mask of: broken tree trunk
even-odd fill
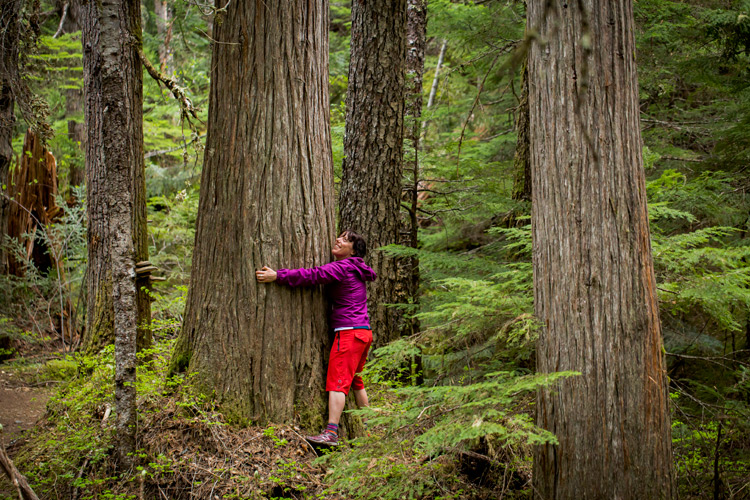
[[[55,158],[44,146],[40,138],[30,129],[26,133],[22,153],[16,169],[11,173],[8,192],[11,199],[8,214],[8,236],[17,240],[25,250],[25,261],[10,255],[9,260],[9,273],[22,277],[26,271],[27,262],[32,263],[42,273],[56,266],[52,249],[47,248],[47,242],[43,237],[44,228],[51,223],[60,210],[56,203],[57,189],[57,171]]]

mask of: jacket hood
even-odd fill
[[[370,268],[361,257],[352,256],[354,257],[349,257],[341,261],[354,270],[359,276],[362,281],[366,282],[371,281],[375,281],[377,277],[375,271]]]

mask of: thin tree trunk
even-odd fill
[[[521,95],[519,104],[517,110],[516,121],[517,139],[514,157],[514,182],[512,194],[512,199],[522,201],[531,201],[532,191],[531,171],[530,164],[529,119],[529,93],[528,70],[528,57],[523,62],[521,73]]]
[[[416,248],[418,244],[418,224],[417,209],[420,172],[419,166],[420,156],[421,115],[423,100],[423,80],[426,37],[426,0],[407,0],[407,42],[406,65],[406,105],[405,132],[408,148],[405,157],[405,173],[406,185],[404,189],[408,208],[402,224],[400,245]],[[417,258],[408,258],[400,260],[399,279],[405,285],[407,302],[417,305],[418,301],[419,275],[419,262]],[[418,320],[412,319],[403,322],[402,335],[411,335],[419,330]]]
[[[172,75],[172,51],[170,43],[172,36],[172,27],[170,21],[170,12],[167,0],[154,0],[154,9],[156,20],[157,33],[159,38],[162,42],[159,46],[159,63],[160,71],[168,76]]]
[[[68,121],[68,137],[70,141],[77,144],[81,151],[85,153],[85,141],[86,131],[84,123],[77,120],[83,109],[83,88],[67,88],[65,92],[65,116]],[[85,7],[80,0],[67,0],[60,7],[60,0],[58,0],[58,5],[66,14],[60,22],[58,30],[63,34],[73,33],[81,30]],[[70,187],[85,185],[85,169],[76,161],[68,162],[68,190],[64,191],[70,203],[74,201]]]
[[[86,137],[86,131],[84,123],[72,119],[68,121],[68,138],[73,142],[77,144],[81,150],[85,151]],[[71,187],[84,185],[85,181],[85,169],[73,163],[69,163],[68,184],[69,188]],[[77,100],[82,103],[82,97],[76,90],[70,90],[65,100]]]
[[[427,106],[427,110],[433,106],[436,95],[439,82],[439,75],[444,59],[447,47],[447,40],[443,40],[439,54],[431,87],[430,93],[428,99]]]
[[[405,91],[404,75],[406,45],[406,0],[378,0],[372,1],[354,0],[352,4],[352,32],[344,150],[345,154],[339,200],[340,230],[349,229],[361,233],[366,239],[371,250],[399,241],[400,221],[400,205],[402,186]],[[375,337],[375,346],[381,346],[400,335],[401,330],[402,312],[386,305],[406,302],[406,286],[397,277],[397,260],[377,250],[369,254],[368,261],[378,275],[378,280],[369,286],[368,308]]]
[[[530,132],[533,203],[532,214],[535,312],[542,324],[537,349],[539,373],[573,370],[582,374],[562,381],[558,387],[537,393],[537,424],[557,435],[560,444],[539,446],[535,452],[534,487],[539,499],[672,498],[676,495],[672,470],[670,421],[655,278],[653,269],[642,162],[632,3],[583,0],[562,5],[538,0],[529,3],[529,26],[540,34],[529,55]]]
[[[140,2],[136,0],[103,0],[87,3],[83,31],[86,127],[88,131],[87,156],[89,272],[88,279],[89,313],[87,319],[87,348],[91,350],[115,339],[115,394],[117,418],[117,453],[120,465],[127,469],[134,464],[136,427],[135,388],[136,364],[136,335],[140,335],[145,345],[149,333],[147,328],[137,329],[138,322],[149,322],[148,301],[142,292],[137,292],[135,266],[136,260],[147,260],[142,119],[142,72],[137,50],[141,32],[140,19]]]
[[[256,283],[254,272],[262,266],[292,268],[319,266],[330,261],[334,232],[333,174],[329,119],[328,74],[328,3],[282,0],[230,2],[227,13],[215,21],[207,137],[190,286],[183,328],[174,351],[173,369],[189,369],[201,391],[214,394],[226,413],[235,421],[290,422],[297,419],[308,429],[321,427],[325,410],[324,382],[327,335],[326,303],[321,287],[292,289],[275,284]]]
[[[135,0],[110,0],[86,3],[83,30],[85,120],[87,133],[86,148],[86,167],[88,234],[87,308],[86,327],[83,345],[85,351],[94,353],[115,340],[115,323],[113,297],[115,283],[113,250],[121,223],[112,220],[110,193],[115,169],[128,167],[128,190],[112,192],[130,203],[130,236],[134,254],[127,257],[135,262],[148,260],[142,120],[142,72],[137,49],[141,34],[140,17],[140,4]],[[151,344],[150,321],[150,304],[146,289],[148,282],[147,278],[135,283],[138,332],[138,348],[145,348]]]
[[[10,204],[8,186],[10,167],[13,160],[12,140],[15,122],[14,110],[15,98],[12,86],[12,75],[17,73],[18,59],[19,27],[19,14],[22,0],[2,1],[0,8],[0,244],[7,233],[8,225],[8,216]],[[8,269],[8,257],[0,246],[0,274],[6,274]]]

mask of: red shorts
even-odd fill
[[[336,332],[329,360],[326,385],[326,391],[337,391],[348,395],[350,387],[359,391],[365,387],[359,374],[363,369],[372,339],[372,331],[368,329],[353,329]]]

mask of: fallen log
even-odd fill
[[[10,480],[16,488],[21,500],[40,500],[28,483],[26,479],[17,469],[6,453],[4,445],[0,442],[0,465]]]

